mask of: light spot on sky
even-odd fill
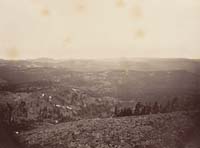
[[[72,41],[71,37],[66,37],[64,40],[64,46],[67,47],[70,45],[71,45]]]
[[[142,29],[138,29],[135,33],[135,38],[138,39],[143,39],[145,37],[145,33]]]
[[[19,50],[16,48],[11,48],[6,50],[6,55],[8,59],[15,59],[19,58]]]
[[[41,11],[41,15],[44,16],[49,16],[50,14],[49,10],[48,9],[44,9]]]
[[[78,13],[82,13],[86,11],[86,7],[87,3],[85,0],[78,0],[75,5],[76,10]]]
[[[143,13],[141,7],[138,5],[134,5],[132,9],[131,10],[131,17],[134,19],[138,19],[142,17],[143,15]]]
[[[83,12],[85,10],[85,6],[82,4],[77,4],[77,11],[79,12]]]
[[[116,5],[119,7],[123,7],[125,4],[124,0],[116,0]]]

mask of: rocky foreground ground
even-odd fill
[[[199,148],[200,144],[198,140],[200,136],[198,131],[200,126],[198,118],[199,116],[199,112],[177,112],[173,113],[165,114],[150,115],[126,117],[117,118],[95,119],[82,120],[73,122],[63,123],[55,125],[49,125],[41,126],[32,130],[28,131],[22,132],[17,136],[22,144],[27,148],[185,148]]]

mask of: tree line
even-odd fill
[[[163,113],[167,113],[177,111],[185,110],[189,110],[194,109],[199,107],[196,106],[199,106],[199,102],[196,104],[194,101],[193,103],[189,102],[181,103],[176,96],[172,100],[168,100],[164,105],[159,103],[156,101],[152,103],[147,103],[137,102],[135,106],[133,107],[127,107],[121,108],[117,106],[116,105],[114,111],[114,115],[115,117],[130,116],[145,115],[152,114]]]

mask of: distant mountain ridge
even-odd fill
[[[196,59],[180,59],[154,58],[133,58],[111,59],[97,59],[95,60],[91,59],[85,60],[87,59],[80,59],[62,60],[58,60],[47,58],[38,58],[40,59],[24,60],[8,61],[6,60],[0,61],[0,66],[4,65],[5,66],[11,65],[17,67],[22,67],[26,68],[35,67],[51,67],[64,68],[69,70],[80,71],[92,71],[113,70],[129,70],[148,71],[156,71],[181,70],[185,70],[191,72],[199,73],[200,67],[200,60]]]
[[[38,59],[30,61],[6,61],[0,62],[0,83],[8,85],[2,89],[10,91],[34,91],[38,88],[42,89],[50,86],[55,87],[59,86],[66,87],[77,87],[85,90],[95,96],[108,96],[124,98],[129,98],[151,96],[175,95],[186,94],[198,94],[200,91],[200,73],[199,69],[200,65],[200,60],[182,59],[151,59],[138,58],[134,59],[121,59],[89,60],[68,60],[64,61],[60,60],[44,59]]]

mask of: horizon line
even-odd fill
[[[141,57],[137,56],[139,57],[108,57],[102,58],[104,57],[100,57],[96,58],[98,57],[90,58],[92,57],[87,58],[83,57],[82,58],[78,57],[74,58],[76,57],[70,58],[58,58],[48,57],[44,57],[28,58],[1,58],[0,56],[0,60],[11,61],[22,61],[26,60],[24,61],[35,60],[54,60],[59,61],[59,60],[63,61],[67,60],[65,61],[70,60],[112,60],[119,59],[117,60],[130,59],[178,59],[193,60],[199,60],[200,58],[183,57]]]

